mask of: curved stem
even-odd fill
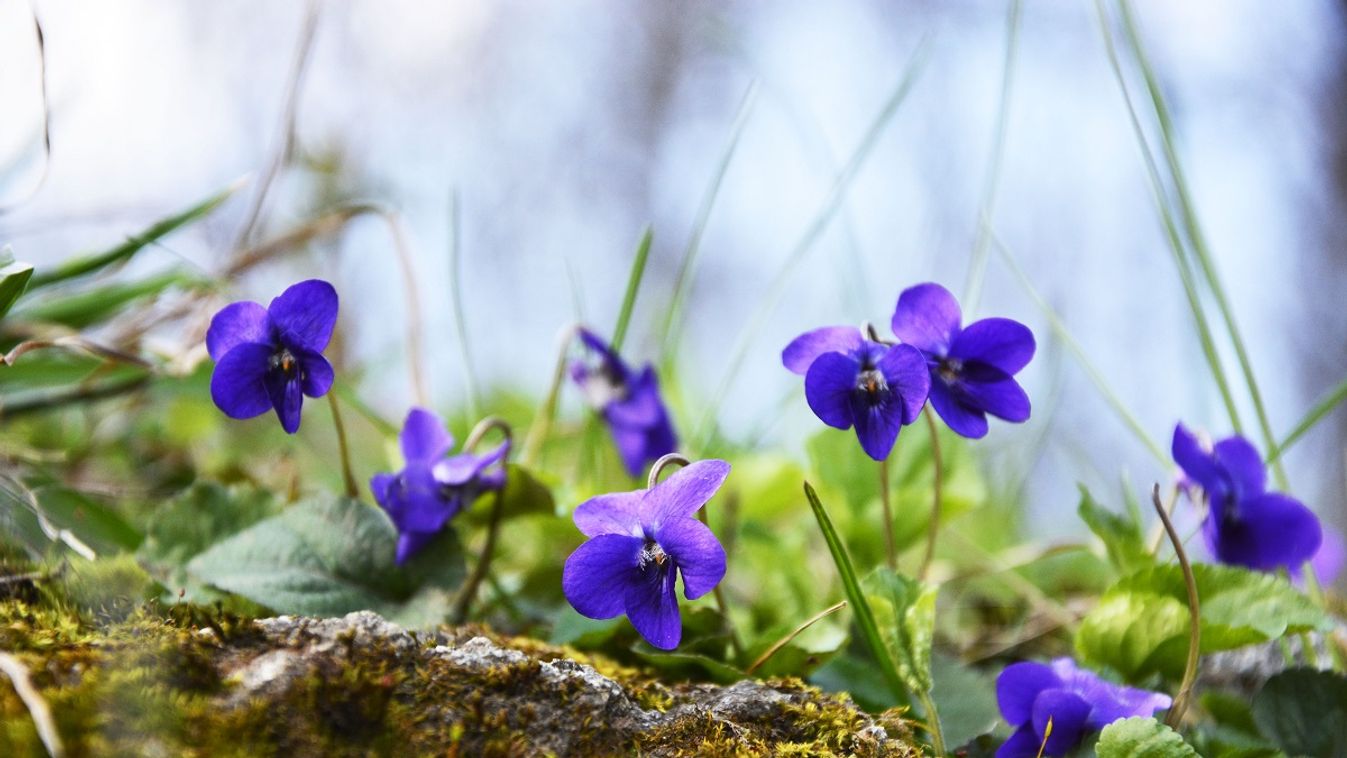
[[[1173,546],[1182,570],[1187,591],[1190,620],[1190,631],[1189,646],[1185,668],[1180,688],[1174,699],[1172,706],[1166,718],[1166,723],[1172,728],[1178,728],[1188,704],[1197,672],[1197,667],[1200,650],[1200,607],[1195,578],[1180,537],[1174,527],[1160,498],[1160,490],[1158,482],[1153,488],[1152,501],[1156,511],[1163,524]]]
[[[529,428],[520,455],[520,464],[527,466],[533,463],[549,433],[555,416],[561,386],[565,376],[566,360],[571,342],[577,334],[579,327],[577,323],[566,327],[559,333],[558,340],[557,360],[548,392]]]
[[[338,403],[335,392],[329,391],[327,395],[329,401],[338,443],[342,473],[347,496],[353,499],[359,498],[359,487],[352,470],[348,442]]]
[[[774,643],[751,664],[745,671],[746,675],[751,676],[774,655],[798,636],[815,623],[829,615],[838,611],[847,606],[847,601],[842,600],[811,617],[782,638]]]
[[[924,691],[917,691],[917,696],[925,711],[926,719],[925,727],[931,739],[933,748],[937,757],[942,758],[946,755],[943,734],[938,713],[936,706],[929,693]]]
[[[894,524],[890,498],[888,457],[879,462],[879,474],[880,480],[879,485],[883,515],[887,562],[888,567],[892,570],[897,571],[897,551],[894,530]]]
[[[451,621],[456,624],[461,624],[466,620],[480,584],[487,577],[494,552],[504,508],[504,486],[495,491],[485,542],[472,574],[468,577],[460,591],[451,614]],[[512,441],[512,429],[508,423],[498,417],[493,416],[480,420],[471,431],[464,445],[464,451],[471,452],[488,433],[494,430],[500,431],[504,438],[504,443],[507,447],[502,466],[508,461],[509,447]]]
[[[933,412],[928,405],[922,413],[926,420],[930,439],[934,471],[933,495],[927,541],[924,556],[917,575],[918,580],[924,580],[932,563],[938,534],[941,512],[943,481],[943,468],[941,451],[938,438],[938,429],[935,422]]]
[[[647,480],[647,489],[653,489],[658,482],[661,473],[663,469],[670,465],[686,466],[690,464],[690,460],[686,457],[678,453],[668,453],[655,461],[651,468]]]

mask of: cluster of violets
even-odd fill
[[[988,434],[988,415],[1014,423],[1029,419],[1030,399],[1014,378],[1033,358],[1036,341],[1027,326],[1007,318],[986,318],[963,327],[961,309],[950,291],[930,282],[902,291],[891,321],[892,341],[870,328],[827,326],[801,334],[782,351],[783,366],[804,378],[807,405],[825,425],[854,430],[863,452],[877,461],[889,456],[903,426],[913,424],[928,404],[953,432],[974,440]],[[578,613],[597,620],[626,615],[638,633],[657,649],[677,648],[682,628],[676,589],[678,576],[689,601],[710,593],[726,575],[726,551],[698,514],[727,478],[731,465],[718,459],[694,462],[645,489],[599,495],[576,506],[572,520],[587,539],[565,562],[561,589]],[[313,279],[293,285],[265,307],[253,302],[232,303],[216,314],[206,335],[207,349],[216,364],[211,383],[212,400],[228,417],[246,420],[273,409],[286,433],[298,431],[303,397],[322,397],[334,383],[333,367],[321,354],[331,340],[337,317],[338,294],[328,282]],[[1293,576],[1311,559],[1316,573],[1329,580],[1343,564],[1342,541],[1324,534],[1314,513],[1289,495],[1267,491],[1265,463],[1249,440],[1235,435],[1207,447],[1181,423],[1174,431],[1172,453],[1183,474],[1179,484],[1193,502],[1205,508],[1201,532],[1214,559],[1262,571],[1288,570]],[[425,546],[482,493],[504,488],[509,440],[486,453],[452,451],[455,443],[439,417],[422,407],[410,410],[399,437],[404,466],[400,472],[375,474],[370,490],[399,532],[396,559],[400,565]],[[1048,664],[1024,661],[1007,667],[997,679],[997,703],[1014,732],[996,753],[1001,758],[1067,754],[1089,734],[1119,718],[1151,715],[1171,705],[1168,695],[1111,684],[1064,657]],[[581,328],[576,333],[585,354],[570,365],[570,376],[608,427],[624,467],[634,477],[677,448],[677,439],[652,364],[635,371],[595,332]]]

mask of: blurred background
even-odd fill
[[[241,250],[351,201],[374,201],[398,214],[420,299],[409,300],[388,224],[366,215],[314,243],[310,256],[233,281],[231,295],[265,301],[296,277],[323,275],[340,289],[346,360],[366,366],[360,393],[386,416],[398,419],[415,396],[407,375],[406,308],[419,301],[430,398],[441,408],[463,406],[466,374],[451,307],[451,244],[457,235],[472,367],[479,383],[542,395],[552,372],[557,330],[578,319],[611,332],[637,242],[648,223],[655,242],[625,350],[633,360],[655,360],[677,270],[690,243],[699,245],[683,337],[671,369],[679,377],[679,430],[691,437],[712,407],[727,439],[798,451],[817,427],[796,378],[780,367],[779,350],[797,333],[825,323],[888,322],[899,291],[920,281],[937,280],[964,298],[966,316],[1006,315],[1029,323],[1040,337],[1040,355],[1020,378],[1035,401],[1035,417],[1023,427],[996,422],[983,446],[991,473],[1026,481],[1030,532],[1047,537],[1078,530],[1075,481],[1115,492],[1124,473],[1137,491],[1174,477],[1126,430],[990,241],[999,237],[1147,433],[1165,448],[1178,419],[1222,437],[1231,430],[1202,353],[1092,3],[1025,2],[1008,57],[1010,6],[1002,2],[557,3],[368,1],[96,4],[0,0],[0,242],[39,266],[105,247],[245,176],[248,182],[221,209],[133,262],[145,270],[186,261],[213,272]],[[1314,401],[1347,376],[1347,214],[1347,7],[1340,2],[1148,1],[1136,3],[1141,32],[1174,118],[1178,155],[1265,395],[1275,436],[1282,439]],[[1339,412],[1287,454],[1292,490],[1340,529],[1343,525],[1347,412]],[[43,150],[43,69],[32,13],[43,28],[51,154]],[[984,281],[969,281],[976,250],[989,256]],[[711,187],[717,188],[701,238],[692,239]],[[740,338],[748,345],[741,368],[726,382]],[[1145,99],[1144,84],[1127,68],[1132,96]],[[1232,377],[1239,376],[1229,344],[1219,344]],[[1241,396],[1241,410],[1252,435],[1253,408]]]

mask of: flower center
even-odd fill
[[[888,390],[887,382],[883,374],[877,369],[870,368],[863,370],[858,374],[856,382],[856,389],[867,393],[872,399],[876,398],[879,394]]]
[[[274,371],[280,371],[287,379],[291,379],[301,372],[299,362],[292,352],[287,348],[282,347],[270,357],[270,368]]]
[[[937,369],[938,377],[948,385],[953,384],[958,380],[963,368],[963,364],[960,359],[947,357],[940,360]]]
[[[638,568],[643,569],[652,562],[657,566],[663,567],[668,558],[668,556],[662,548],[655,540],[647,538],[638,559]]]

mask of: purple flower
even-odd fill
[[[1116,720],[1131,717],[1150,717],[1171,705],[1171,698],[1161,693],[1117,685],[1104,681],[1092,672],[1078,668],[1070,658],[1059,658],[1048,664],[1025,662],[1012,664],[1003,670],[996,682],[998,703],[1002,716],[1016,731],[997,751],[996,758],[1036,758],[1043,743],[1048,719],[1052,719],[1052,732],[1043,751],[1044,756],[1061,756],[1076,747],[1088,733],[1100,729]]]
[[[826,424],[841,429],[855,428],[858,439],[865,452],[875,460],[883,460],[889,455],[902,426],[915,422],[925,403],[931,384],[925,360],[919,351],[907,345],[888,345],[865,339],[858,329],[847,327],[824,327],[799,336],[782,351],[783,364],[790,370],[805,376],[806,399],[816,416]]]
[[[565,562],[562,581],[563,591],[569,603],[583,616],[596,619],[612,618],[625,613],[638,632],[654,647],[667,650],[676,648],[681,638],[681,621],[675,589],[676,575],[682,574],[685,598],[692,600],[707,594],[721,581],[726,569],[726,554],[713,532],[694,515],[722,484],[730,470],[730,464],[719,460],[704,460],[685,467],[651,489],[601,495],[579,504],[572,516],[577,527],[589,538]]]
[[[400,437],[405,466],[398,474],[380,473],[371,477],[370,488],[377,502],[387,513],[399,532],[396,558],[399,565],[431,541],[447,522],[469,505],[484,491],[501,489],[505,483],[504,459],[509,449],[508,442],[483,455],[467,453],[446,457],[455,442],[434,412],[414,407],[407,416]]]
[[[633,476],[639,476],[645,465],[676,449],[677,440],[659,391],[658,381],[652,364],[646,364],[639,373],[631,371],[616,353],[593,332],[582,328],[577,334],[595,362],[576,361],[571,367],[572,378],[582,389],[592,407],[601,414],[609,428],[625,468]]]
[[[317,279],[296,283],[274,299],[267,308],[248,300],[227,305],[213,317],[206,338],[208,352],[216,364],[211,383],[212,400],[228,417],[246,420],[274,409],[286,433],[295,433],[300,425],[303,396],[322,397],[333,384],[333,367],[321,354],[330,341],[337,317],[338,296],[331,284]]]
[[[1285,494],[1265,491],[1266,477],[1264,462],[1252,444],[1243,437],[1235,436],[1221,440],[1209,449],[1181,424],[1177,424],[1172,441],[1172,455],[1188,479],[1190,495],[1194,487],[1204,494],[1208,504],[1208,511],[1203,523],[1203,533],[1208,549],[1221,562],[1266,571],[1298,566],[1315,555],[1321,545],[1322,531],[1316,515],[1300,502]]]
[[[1033,357],[1036,346],[1032,332],[1021,323],[1006,318],[986,318],[962,328],[960,307],[951,293],[938,284],[926,283],[903,290],[890,325],[899,340],[920,350],[927,360],[931,375],[929,403],[953,431],[967,438],[982,438],[988,431],[987,414],[1015,423],[1026,421],[1030,416],[1031,406],[1028,396],[1013,378]]]

